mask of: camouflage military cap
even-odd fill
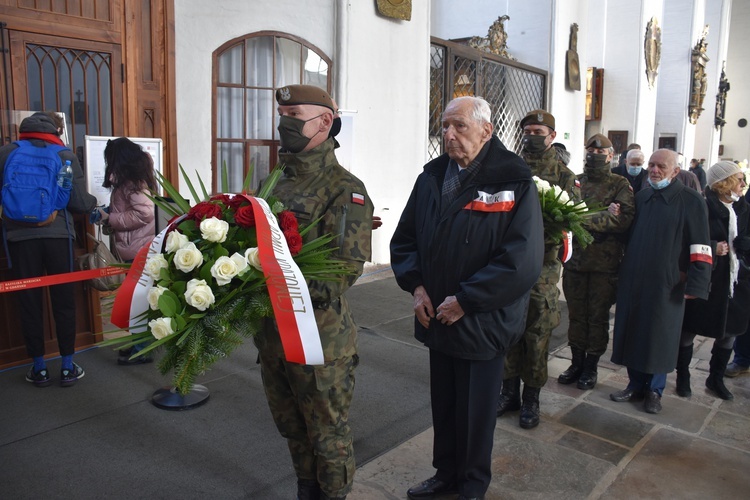
[[[536,109],[527,113],[525,117],[521,120],[520,124],[521,128],[525,127],[527,125],[544,125],[548,127],[552,130],[555,130],[555,119],[553,115],[544,110],[540,109]]]
[[[595,134],[587,141],[585,147],[588,148],[596,148],[600,149],[605,148],[609,148],[613,147],[611,141],[605,136],[601,134]]]
[[[279,105],[314,105],[326,107],[335,113],[336,109],[335,105],[330,95],[324,90],[318,87],[309,85],[290,85],[277,89],[275,97]]]

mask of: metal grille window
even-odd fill
[[[519,127],[520,120],[530,110],[539,108],[544,109],[546,104],[546,93],[547,73],[542,70],[515,62],[456,43],[433,38],[431,46],[430,90],[430,109],[428,155],[429,159],[433,159],[443,153],[441,118],[442,112],[449,101],[456,97],[470,95],[483,97],[490,105],[495,133],[508,149],[518,153],[520,149],[521,131]],[[452,88],[445,83],[452,82]]]
[[[276,163],[278,146],[275,90],[284,86],[296,84],[316,85],[331,93],[331,60],[315,47],[301,39],[281,33],[260,32],[230,41],[214,53],[214,123],[213,184],[214,192],[238,192],[251,165],[254,169],[252,187],[257,187],[259,180],[265,177]],[[221,172],[223,164],[227,166],[228,186],[221,186]]]

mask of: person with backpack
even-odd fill
[[[63,122],[55,112],[37,112],[22,121],[19,128],[19,141],[0,147],[0,176],[3,180],[2,197],[2,233],[13,276],[19,279],[66,273],[73,271],[73,252],[72,243],[75,237],[72,213],[90,213],[96,206],[96,198],[86,191],[84,175],[75,154],[65,146],[60,138],[63,131]],[[38,387],[46,387],[52,383],[44,358],[45,349],[43,315],[43,287],[16,291],[21,322],[28,355],[34,360],[26,375],[26,380]],[[60,385],[65,387],[74,385],[85,373],[82,367],[72,361],[75,350],[76,319],[74,283],[66,283],[49,287],[59,352],[62,358]],[[72,175],[64,175],[68,161]]]

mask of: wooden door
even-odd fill
[[[12,30],[8,32],[10,71],[5,80],[11,88],[13,111],[4,117],[9,123],[5,123],[6,141],[17,139],[19,121],[13,118],[14,111],[34,111],[53,110],[65,113],[70,147],[77,155],[85,172],[84,135],[124,135],[121,49],[119,45]],[[25,345],[15,303],[16,296],[0,293],[0,317],[4,318],[0,326],[0,366],[13,364],[26,358]],[[101,325],[99,293],[92,290],[82,281],[75,286],[76,301],[77,347],[90,345],[100,339]],[[51,311],[47,300],[44,308],[45,338],[45,352],[52,355],[58,351]],[[86,252],[88,243],[86,216],[78,215],[75,219],[76,239],[73,252],[77,256]],[[0,281],[12,279],[12,274],[4,266],[0,266]]]

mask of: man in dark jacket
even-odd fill
[[[676,152],[660,149],[653,153],[648,162],[649,187],[640,191],[636,197],[636,211],[627,248],[619,273],[614,330],[612,362],[627,366],[629,379],[627,388],[609,395],[613,401],[622,402],[645,398],[644,407],[647,413],[661,412],[661,398],[666,382],[666,374],[676,367],[685,300],[695,298],[708,299],[712,260],[706,205],[700,193],[687,187],[676,178],[679,169]]]
[[[495,413],[501,382],[505,352],[524,332],[530,290],[540,274],[543,254],[543,230],[540,204],[530,170],[520,158],[506,149],[492,131],[489,105],[482,98],[460,97],[448,104],[443,116],[444,141],[447,153],[427,164],[417,180],[391,241],[391,262],[399,287],[414,295],[415,337],[429,347],[431,395],[434,431],[433,465],[436,469],[435,476],[408,490],[409,499],[428,498],[457,491],[461,498],[482,498],[490,483]]]
[[[637,194],[643,186],[648,176],[644,167],[645,159],[644,153],[639,149],[633,149],[627,152],[625,163],[612,169],[612,173],[625,177],[630,184],[634,193]]]
[[[700,185],[701,191],[705,190],[707,184],[706,173],[702,165],[698,159],[693,158],[690,163],[689,171],[696,175]]]
[[[59,213],[48,225],[38,226],[15,222],[5,217],[2,222],[6,234],[7,244],[14,276],[19,279],[72,272],[72,242],[75,238],[72,212],[81,213],[91,212],[96,205],[96,198],[86,191],[84,175],[75,154],[69,150],[60,150],[61,168],[65,160],[70,160],[73,173],[73,184],[67,208]],[[65,386],[73,385],[84,376],[84,369],[72,361],[75,350],[76,320],[74,283],[66,283],[49,287],[59,351],[62,357],[60,385]],[[33,288],[15,292],[18,299],[21,321],[28,355],[35,362],[26,375],[26,380],[38,387],[48,386],[52,383],[44,358],[44,333],[42,307],[44,298],[43,288]],[[49,112],[37,112],[22,121],[19,128],[19,139],[28,140],[36,147],[44,148],[48,144],[64,145],[60,139],[63,129],[62,121],[56,114]],[[15,143],[0,147],[0,180],[9,156],[18,147]]]

